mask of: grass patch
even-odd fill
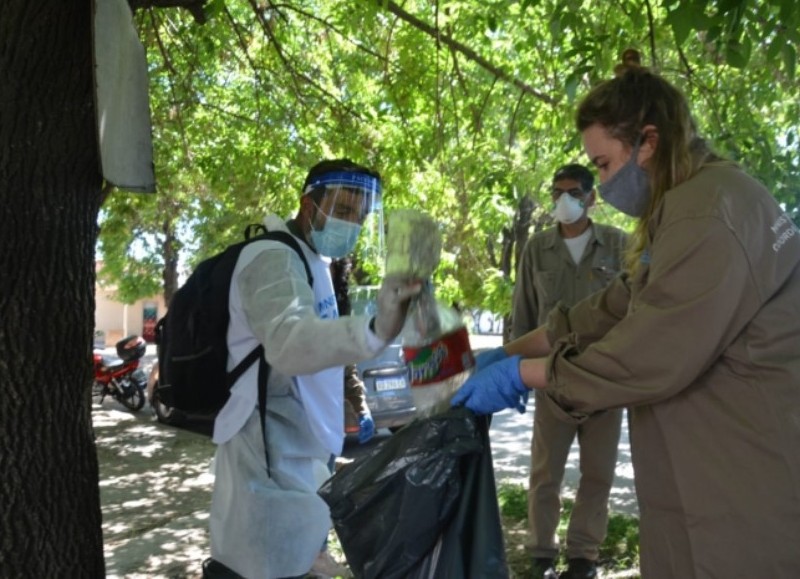
[[[639,523],[637,517],[611,512],[608,523],[607,535],[599,550],[599,562],[605,572],[603,577],[622,577],[633,578],[638,577],[639,559]],[[530,577],[531,557],[526,553],[524,545],[527,534],[527,489],[522,485],[502,483],[498,486],[498,501],[503,522],[508,563],[513,575],[517,577]],[[557,532],[561,546],[566,544],[566,530],[574,502],[568,499],[563,499]],[[563,557],[558,563],[565,568],[566,562]]]

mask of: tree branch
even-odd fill
[[[275,50],[278,57],[286,69],[290,73],[294,85],[298,100],[302,101],[302,91],[300,85],[299,80],[313,87],[322,94],[329,98],[353,117],[357,119],[363,119],[362,115],[357,111],[343,102],[313,79],[306,74],[296,69],[285,54],[280,44],[274,34],[269,24],[264,17],[263,11],[259,6],[255,0],[248,0],[251,6],[259,24]]]
[[[645,0],[648,18],[649,34],[648,34],[651,47],[651,64],[654,69],[656,69],[657,58],[656,55],[655,30],[652,8],[649,0]]]
[[[178,76],[173,65],[168,51],[166,48],[160,35],[160,27],[156,21],[156,13],[150,9],[149,14],[155,40],[167,71],[167,76],[169,83],[169,91],[174,109],[184,151],[185,158],[190,158],[189,145],[186,135],[186,131],[183,120],[182,109],[178,104],[178,100],[175,89],[175,83],[178,82]]]
[[[463,55],[470,60],[491,73],[496,77],[507,82],[542,101],[552,105],[558,104],[555,99],[538,91],[528,84],[519,79],[515,78],[508,73],[479,55],[473,50],[450,37],[443,34],[434,27],[422,21],[404,10],[394,2],[382,0],[374,0],[380,7],[384,6],[393,14],[402,20]]]
[[[207,20],[203,7],[208,0],[128,0],[128,4],[133,12],[140,9],[157,8],[175,8],[173,7],[184,8],[190,12],[198,24],[204,24]]]
[[[309,20],[318,22],[323,27],[330,30],[347,41],[361,51],[375,58],[388,64],[388,59],[383,55],[358,42],[353,42],[351,38],[338,28],[325,19],[321,18],[312,12],[307,11],[290,4],[285,4],[271,3],[271,8],[276,9],[285,8],[298,14]]]

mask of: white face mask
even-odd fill
[[[575,198],[571,195],[565,192],[560,195],[556,203],[555,209],[552,213],[553,217],[563,224],[570,224],[576,222],[584,215],[584,201]]]

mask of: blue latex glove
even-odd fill
[[[523,384],[520,374],[520,366],[521,356],[515,355],[494,363],[472,375],[456,393],[451,400],[451,406],[463,405],[478,415],[491,414],[509,408],[515,408],[521,413],[525,413],[525,405],[528,399],[529,389]]]
[[[375,426],[373,418],[370,414],[362,414],[359,419],[359,430],[358,439],[360,444],[363,444],[370,440],[375,434]]]
[[[494,363],[504,359],[508,357],[505,349],[501,346],[479,353],[475,358],[475,373]]]

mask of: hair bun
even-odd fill
[[[621,63],[617,64],[614,69],[615,76],[619,77],[629,70],[642,68],[641,65],[641,56],[638,50],[632,48],[628,48],[621,54]]]

